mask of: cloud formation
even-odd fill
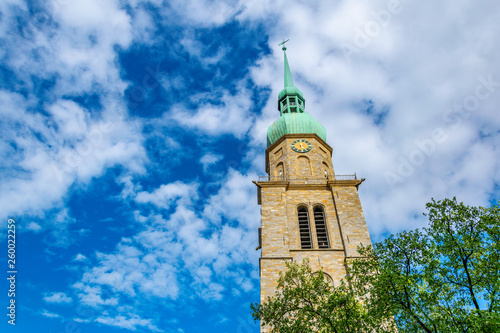
[[[68,297],[65,293],[61,292],[57,292],[55,293],[51,293],[51,294],[44,297],[44,301],[48,303],[59,303],[57,304],[64,303],[70,303],[72,302],[72,298]]]

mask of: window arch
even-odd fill
[[[318,247],[321,249],[325,249],[330,248],[327,228],[325,216],[323,207],[319,206],[316,206],[313,211],[314,211],[314,218],[316,230],[316,234],[318,242]]]
[[[307,207],[298,207],[298,219],[299,229],[301,248],[304,249],[312,249],[312,242],[309,223],[309,216]]]
[[[310,176],[311,174],[311,166],[309,158],[305,156],[299,156],[297,159],[300,176]]]
[[[323,275],[324,280],[330,285],[333,287],[334,287],[334,285],[333,278],[327,273],[323,271],[322,273]],[[312,274],[315,275],[319,274],[319,271],[317,271]]]
[[[277,164],[275,170],[275,176],[279,178],[280,180],[285,178],[284,171],[284,164],[281,162]]]
[[[327,273],[323,272],[323,273],[325,280],[327,280],[328,283],[333,287],[334,285],[333,278]]]
[[[330,174],[330,168],[326,162],[324,162],[322,163],[323,169],[323,171],[325,178],[329,178]]]

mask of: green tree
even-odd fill
[[[384,316],[368,309],[354,294],[352,289],[342,281],[340,285],[335,287],[324,276],[322,271],[312,272],[307,260],[301,264],[286,262],[288,270],[280,273],[276,294],[273,298],[269,297],[264,304],[251,304],[252,315],[255,320],[261,320],[261,325],[269,325],[274,333],[311,332],[330,333],[337,332],[386,332],[380,328],[389,324],[391,320],[384,320]]]
[[[460,203],[455,198],[427,203],[429,226],[420,230],[405,231],[374,245],[358,248],[362,259],[357,259],[352,262],[349,281],[358,297],[369,296],[366,300],[367,306],[384,311],[392,311],[400,333],[409,332],[500,332],[500,210],[497,205],[490,208],[470,207]]]
[[[459,332],[478,333],[500,332],[500,207],[496,205],[489,208],[467,206],[453,198],[427,203],[428,227],[399,233],[371,246],[361,246],[357,249],[361,257],[348,259],[349,265],[347,279],[335,288],[325,280],[322,273],[313,274],[306,261],[302,265],[287,263],[288,270],[280,274],[276,295],[260,305],[251,304],[254,320],[260,319],[263,325],[270,325],[274,333],[321,332],[393,332],[392,324],[397,323],[398,333],[412,332],[453,333]]]

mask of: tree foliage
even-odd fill
[[[427,203],[429,226],[421,230],[405,231],[372,246],[360,247],[359,252],[365,258],[354,260],[350,270],[350,281],[358,295],[370,295],[367,301],[373,307],[378,307],[393,313],[400,332],[500,332],[500,260],[500,211],[498,205],[490,208],[470,207],[457,202],[455,198]]]
[[[286,262],[288,270],[280,273],[276,294],[273,298],[269,297],[264,304],[251,304],[252,314],[255,320],[261,319],[261,325],[270,325],[271,331],[277,333],[310,332],[330,333],[337,332],[369,332],[373,331],[384,332],[381,328],[385,322],[380,315],[375,315],[355,297],[351,288],[343,282],[335,288],[331,282],[324,277],[322,271],[312,272],[307,260],[301,264]]]
[[[306,260],[302,265],[287,262],[288,271],[280,273],[276,294],[262,304],[251,304],[254,320],[260,319],[262,325],[269,325],[274,333],[323,332],[394,332],[393,325],[397,323],[397,332],[457,333],[500,332],[500,206],[488,208],[466,206],[455,199],[433,200],[426,205],[429,225],[425,228],[401,232],[371,246],[359,246],[359,258],[348,258],[348,275],[339,286],[334,287],[325,280],[322,273],[313,274]]]

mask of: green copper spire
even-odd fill
[[[302,93],[299,89],[294,86],[292,77],[286,53],[287,49],[284,44],[289,40],[286,40],[278,45],[283,45],[282,49],[284,53],[284,89],[279,93],[278,100],[278,108],[281,114],[289,112],[295,112],[286,107],[292,106],[287,102],[297,103],[298,107],[303,110],[305,106],[305,101]],[[288,96],[298,96],[298,101],[293,98],[290,102],[286,97]]]
[[[278,100],[278,109],[280,112],[280,118],[277,120],[268,128],[267,135],[268,146],[270,146],[285,134],[308,133],[316,134],[321,138],[326,141],[326,131],[324,127],[305,111],[305,100],[301,91],[294,86],[292,77],[286,53],[286,48],[284,45],[288,40],[278,44],[283,45],[282,49],[284,52],[284,89],[279,93]]]
[[[285,88],[290,87],[294,87],[293,80],[291,74],[287,57],[286,53],[286,49],[287,49],[284,44],[286,42],[286,40],[283,44],[282,50],[284,51],[284,84]]]

